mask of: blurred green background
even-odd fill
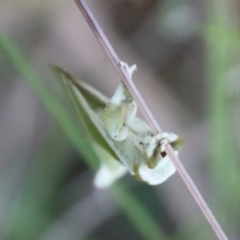
[[[96,162],[88,162],[90,153],[78,126],[77,118],[69,101],[60,85],[48,68],[49,63],[61,66],[80,79],[90,84],[110,97],[119,83],[119,77],[86,23],[73,1],[1,0],[0,5],[0,239],[23,240],[39,239],[43,240],[112,239],[138,239],[205,240],[217,239],[177,173],[162,185],[151,187],[138,182],[130,176],[126,176],[110,189],[106,190],[95,189],[92,184],[94,173],[91,166],[96,166]],[[172,131],[184,137],[185,145],[180,154],[181,159],[221,225],[230,239],[239,239],[240,209],[240,127],[240,44],[239,21],[240,6],[237,0],[194,1],[118,0],[113,1],[107,0],[96,1],[90,0],[88,4],[121,59],[130,64],[137,63],[138,71],[134,75],[135,82],[160,125],[166,131]]]

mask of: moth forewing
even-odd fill
[[[128,136],[128,131],[136,115],[137,111],[137,105],[131,94],[125,85],[123,81],[121,81],[116,90],[114,94],[108,102],[104,110],[103,119],[104,126],[106,131],[110,137],[117,141],[121,141],[125,140]],[[131,78],[133,73],[136,69],[136,65],[129,67],[125,62],[120,62],[121,66],[125,68],[125,69]]]
[[[77,82],[70,74],[58,67],[52,66],[52,68],[64,86],[75,108],[79,118],[81,125],[83,129],[87,134],[85,135],[95,143],[100,146],[111,154],[113,158],[117,158],[116,154],[106,141],[99,130],[100,128],[95,120],[94,113],[89,106],[90,105],[96,109],[103,109],[107,100],[109,100],[105,96],[94,89],[90,86],[85,83],[81,82]],[[90,97],[93,96],[94,98]]]

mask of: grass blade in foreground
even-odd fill
[[[76,148],[78,149],[88,162],[88,163],[92,168],[96,167],[98,159],[87,142],[85,140],[82,133],[61,105],[44,86],[42,82],[38,76],[33,72],[31,68],[28,64],[26,60],[22,57],[17,48],[12,44],[11,44],[9,39],[0,32],[0,47],[4,50],[6,55],[10,61],[21,74],[23,78],[31,88],[37,94],[44,106],[51,114],[57,121],[65,133],[71,141]]]

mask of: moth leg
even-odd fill
[[[137,106],[136,102],[132,99],[131,99],[129,100],[128,101],[128,110],[126,115],[125,124],[124,122],[125,126],[130,127],[137,113]]]
[[[125,85],[123,84],[125,88],[125,94],[127,97],[126,101],[128,102],[128,112],[126,118],[125,124],[126,126],[130,126],[133,121],[134,117],[135,118],[137,111],[137,105],[135,101],[132,97]],[[136,63],[130,67],[129,67],[127,63],[120,61],[120,65],[126,70],[131,79],[133,74],[137,69]]]
[[[107,104],[104,110],[103,119],[104,126],[106,131],[110,137],[117,141],[122,141],[126,139],[128,134],[129,127],[132,123],[136,115],[137,111],[137,105],[123,82],[121,82],[117,88],[113,96]],[[136,65],[129,67],[125,62],[120,62],[121,66],[125,68],[131,78],[133,73],[136,69]]]
[[[142,136],[138,136],[135,141],[135,146],[139,149],[142,154],[144,159],[147,166],[152,169],[156,167],[161,158],[160,150],[159,145],[159,141],[155,138],[153,134],[149,133],[146,135]]]
[[[159,134],[158,134],[154,137],[159,141],[160,145],[161,154],[162,153],[164,153],[166,149],[167,144],[170,144],[176,152],[179,148],[183,145],[184,141],[182,138],[177,135],[173,133],[164,132]]]
[[[144,136],[138,136],[135,142],[135,144],[137,147],[142,153],[145,159],[147,166],[152,169],[156,167],[161,159],[165,157],[166,155],[165,151],[166,149],[167,144],[171,144],[175,151],[177,151],[183,144],[183,139],[177,136],[176,134],[172,133],[162,132],[164,133],[153,135],[155,134],[148,134]]]
[[[119,63],[121,67],[125,68],[125,69],[130,77],[131,79],[134,72],[135,70],[136,72],[137,68],[136,64],[135,64],[130,67],[129,68],[128,64],[122,61],[119,62]]]

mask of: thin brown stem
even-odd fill
[[[134,98],[149,124],[154,132],[158,133],[162,131],[160,127],[153,116],[131,79],[127,73],[124,68],[121,67],[119,63],[120,61],[117,55],[103,32],[101,28],[88,7],[84,0],[75,0],[76,3],[86,20],[96,37],[112,62],[117,71]],[[228,239],[208,206],[188,173],[180,160],[176,155],[170,145],[167,145],[166,151],[169,157],[175,166],[178,172],[199,206],[215,233],[219,240],[228,240]]]

